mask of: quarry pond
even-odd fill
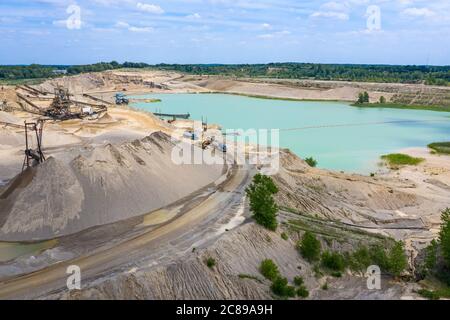
[[[133,97],[141,99],[161,99],[159,103],[137,103],[132,106],[146,111],[176,114],[190,113],[192,120],[207,118],[209,123],[219,124],[224,129],[280,129],[280,146],[290,149],[302,158],[311,157],[316,159],[320,168],[367,174],[377,170],[381,155],[412,147],[424,147],[433,142],[449,140],[450,134],[450,113],[432,111],[378,108],[358,108],[343,102],[291,101],[255,98],[225,94],[152,94]]]

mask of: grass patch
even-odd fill
[[[36,78],[34,79],[18,79],[8,80],[4,79],[0,80],[0,85],[8,85],[12,86],[17,85],[37,85],[41,84],[47,80],[52,78]]]
[[[418,290],[417,293],[423,297],[430,300],[439,300],[441,298],[439,294],[437,292],[424,289],[420,289],[422,290]]]
[[[292,231],[308,231],[313,233],[318,236],[321,236],[330,240],[344,241],[350,239],[367,240],[365,241],[376,242],[382,241],[383,243],[389,239],[379,234],[370,233],[361,229],[343,224],[342,222],[335,220],[329,220],[299,212],[294,209],[291,209],[283,207],[282,210],[297,214],[300,218],[297,220],[290,220],[288,224]]]
[[[417,165],[424,161],[426,159],[413,157],[403,154],[387,154],[389,155],[385,155],[381,156],[381,159],[385,160],[390,166],[394,166],[413,165]]]
[[[442,154],[450,154],[450,142],[440,142],[436,143],[433,143],[428,145],[428,147],[437,153]]]
[[[362,104],[356,103],[351,105],[351,106],[363,108],[381,108],[402,109],[424,110],[435,111],[446,112],[450,112],[450,106],[430,105],[410,105],[406,104],[390,103],[366,103]]]
[[[241,279],[247,279],[254,280],[261,283],[261,279],[260,279],[256,276],[245,274],[240,274],[237,276]]]

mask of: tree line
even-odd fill
[[[292,79],[337,80],[342,81],[379,82],[384,83],[424,83],[430,85],[448,85],[450,82],[450,66],[404,66],[382,65],[356,65],[296,63],[270,63],[272,64],[238,65],[174,65],[162,64],[155,66],[160,69],[170,70],[199,75],[224,75],[236,77]]]
[[[176,71],[196,75],[221,75],[235,77],[290,79],[334,80],[345,81],[376,82],[387,83],[423,83],[429,85],[450,85],[450,66],[404,66],[382,65],[357,65],[297,63],[246,64],[233,65],[213,64],[196,65],[192,64],[165,64],[151,65],[144,63],[125,62],[121,64],[115,61],[84,65],[54,66],[32,64],[30,65],[0,66],[0,80],[12,80],[46,78],[55,76],[54,70],[66,70],[68,75],[72,75],[89,72],[98,72],[123,68],[151,68],[161,70]]]
[[[151,66],[145,63],[140,63],[126,62],[121,64],[115,61],[109,62],[102,62],[94,64],[65,66],[66,65],[37,65],[39,64],[25,65],[0,66],[0,80],[13,80],[32,79],[49,78],[61,75],[54,71],[64,71],[70,75],[74,75],[91,72],[98,72],[123,68],[146,68]]]

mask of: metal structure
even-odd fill
[[[43,115],[43,110],[33,102],[29,99],[23,95],[19,93],[17,93],[17,97],[19,98],[19,102],[23,109],[28,112],[37,114],[42,115]],[[28,105],[32,107],[33,109],[32,111],[25,107],[27,105]],[[23,104],[24,101],[27,104]]]
[[[25,156],[22,169],[23,172],[27,168],[33,167],[38,164],[45,162],[45,157],[42,151],[42,141],[44,122],[43,120],[38,120],[38,122],[25,122],[25,141],[26,143]],[[30,131],[34,132],[36,139],[36,148],[34,149],[30,147],[30,143],[28,135],[29,130]]]
[[[129,104],[129,100],[130,99],[126,98],[125,94],[121,93],[117,93],[115,96],[115,99],[116,105],[127,105]]]
[[[3,100],[2,104],[0,104],[0,111],[9,112],[13,111],[12,110],[12,108],[8,105],[7,100]]]
[[[205,150],[215,141],[214,137],[209,137],[211,138],[208,138],[202,142],[202,149]]]
[[[17,91],[17,97],[19,98],[19,102],[23,109],[28,112],[48,117],[54,120],[59,120],[61,121],[73,119],[83,119],[88,116],[92,119],[96,119],[101,114],[108,110],[106,105],[93,104],[88,102],[77,101],[72,99],[68,89],[62,86],[56,86],[54,92],[54,98],[49,97],[47,98],[35,95],[31,96],[22,94]],[[46,100],[51,99],[52,101],[50,106],[46,108],[38,106],[32,99]],[[18,86],[18,88],[27,92],[33,91],[32,89],[41,94],[48,94],[46,93],[30,87]]]
[[[174,122],[177,119],[189,119],[191,115],[189,113],[187,114],[172,114],[158,113],[154,113],[155,116],[163,118],[164,117],[168,117],[173,119]]]
[[[55,96],[49,108],[45,111],[45,115],[55,119],[66,120],[64,119],[75,118],[71,111],[70,107],[72,103],[70,97],[68,89],[60,86],[57,86],[54,93]]]
[[[88,94],[83,94],[83,97],[85,97],[98,102],[108,105],[111,103],[107,101],[96,97]]]
[[[204,132],[208,131],[208,119],[206,116],[205,120],[202,115],[202,127]]]

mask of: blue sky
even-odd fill
[[[0,64],[80,64],[114,60],[157,63],[257,63],[294,61],[299,62],[347,63],[416,64],[450,65],[450,0],[344,0],[340,1],[304,0],[165,0],[0,0],[0,36],[2,43],[0,50]],[[81,11],[78,20],[77,7]]]

